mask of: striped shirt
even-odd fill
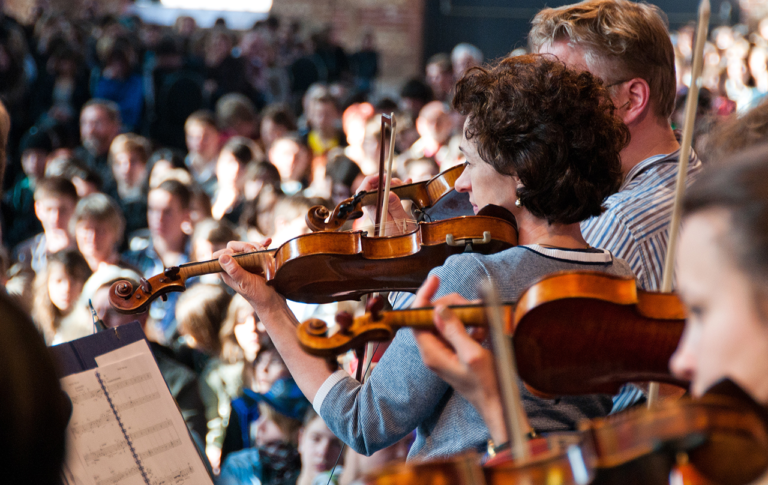
[[[617,257],[627,261],[636,277],[638,286],[646,290],[660,290],[662,284],[664,263],[667,250],[670,222],[675,196],[675,188],[678,169],[679,150],[672,153],[657,155],[644,160],[630,170],[618,192],[607,198],[604,204],[606,210],[600,216],[591,218],[581,223],[582,235],[589,245],[609,250]],[[634,385],[625,385],[615,398],[612,413],[621,411],[643,399],[643,392]],[[702,164],[695,153],[691,151],[686,182],[688,187],[702,170]]]
[[[606,211],[599,216],[591,218],[581,223],[582,235],[589,245],[609,250],[617,257],[627,261],[635,274],[639,288],[647,290],[660,290],[669,233],[669,228],[674,199],[679,154],[678,150],[672,153],[653,156],[639,163],[629,171],[619,191],[605,200]],[[703,164],[692,150],[690,158],[686,184],[690,185],[700,172]]]

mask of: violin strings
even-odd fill
[[[343,443],[339,454],[330,473],[328,481],[325,485],[330,485],[339,462],[344,452],[346,445],[347,444]],[[364,376],[367,375],[369,369],[373,362],[372,358],[366,367],[362,375]],[[375,356],[375,354],[380,344],[381,343],[377,342],[372,352]],[[360,363],[357,364],[360,365]]]

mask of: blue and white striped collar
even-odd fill
[[[567,249],[546,247],[536,244],[520,246],[547,257],[560,260],[584,263],[598,263],[603,264],[613,262],[613,257],[610,251],[596,248],[588,250],[571,250]]]

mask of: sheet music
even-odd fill
[[[185,424],[145,342],[137,342],[140,347],[131,349],[132,357],[114,362],[114,356],[104,359],[113,362],[95,369],[66,377],[61,380],[62,387],[73,402],[73,413],[68,429],[67,463],[65,477],[69,483],[95,485],[191,485],[212,483],[189,435]]]

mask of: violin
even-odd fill
[[[512,458],[510,451],[497,455],[481,466],[479,455],[469,454],[450,459],[423,463],[390,465],[364,479],[365,485],[414,484],[506,485],[513,483],[544,485],[555,483],[563,485],[668,485],[671,470],[676,466],[686,485],[703,485],[713,483],[721,485],[745,485],[760,477],[768,467],[768,423],[765,410],[731,381],[724,379],[698,400],[684,399],[674,403],[662,403],[652,409],[635,409],[619,414],[582,423],[578,432],[557,433],[527,441],[531,456],[524,460]]]
[[[469,250],[488,255],[517,245],[517,229],[514,216],[503,208],[490,206],[476,216],[465,216],[428,223],[418,223],[415,228],[397,236],[369,237],[364,231],[346,232],[324,232],[302,235],[288,241],[276,249],[237,254],[232,257],[246,270],[261,275],[282,295],[291,300],[308,303],[326,303],[344,300],[355,300],[366,294],[377,291],[416,291],[426,278],[431,269],[442,264],[449,256]],[[120,313],[140,313],[147,310],[152,301],[174,291],[184,291],[189,278],[223,271],[217,260],[188,263],[167,269],[162,273],[147,279],[142,278],[137,287],[125,280],[116,282],[110,289],[110,303]]]
[[[437,220],[464,215],[472,215],[472,209],[467,193],[461,193],[453,191],[455,182],[464,171],[464,164],[451,167],[427,181],[402,185],[389,189],[402,200],[412,200],[415,209],[424,214],[428,220]],[[325,206],[318,205],[311,208],[305,217],[306,224],[313,231],[337,231],[349,220],[359,219],[363,215],[362,206],[374,204],[378,196],[378,191],[361,191],[354,196],[343,201],[331,212]]]
[[[688,384],[670,375],[668,364],[684,329],[685,309],[676,294],[649,292],[638,289],[634,279],[614,276],[598,272],[577,271],[556,273],[543,278],[523,292],[517,303],[502,305],[507,335],[512,335],[519,374],[531,391],[543,396],[602,393],[615,394],[624,383],[654,380],[684,386]],[[389,340],[400,327],[433,328],[432,308],[386,312],[372,312],[355,319],[343,314],[337,316],[338,329],[334,332],[321,320],[311,319],[299,325],[297,332],[299,341],[306,352],[326,357],[344,352],[369,340]],[[451,306],[456,316],[467,326],[484,327],[488,324],[483,305]]]

